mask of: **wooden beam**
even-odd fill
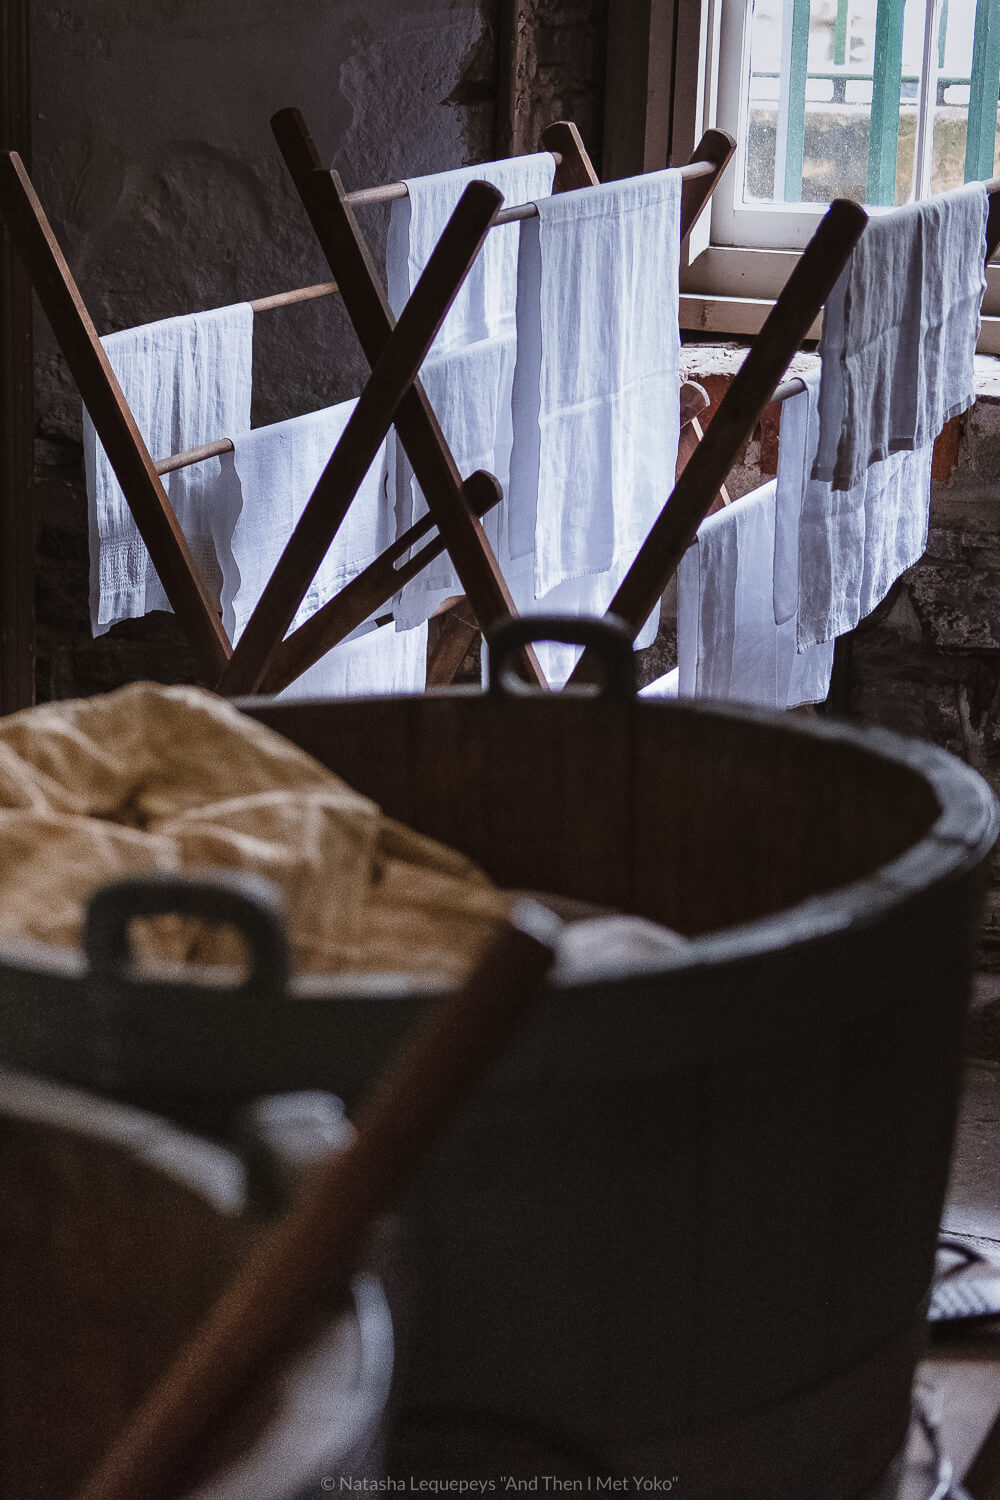
[[[602,164],[605,180],[613,180],[658,170],[668,165],[675,36],[675,0],[618,0],[609,26],[606,62]]]
[[[735,151],[736,142],[728,133],[710,128],[703,136],[696,146],[690,158],[691,162],[711,161],[715,169],[712,174],[702,177],[684,179],[681,190],[680,241],[683,246],[697,221],[706,208],[724,171]]]
[[[14,247],[7,224],[0,227],[0,713],[8,713],[34,702],[35,611],[34,606],[35,526],[33,500],[33,364],[30,281]],[[28,0],[6,0],[0,11],[0,147],[27,155],[30,147],[30,90]]]

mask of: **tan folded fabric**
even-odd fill
[[[402,827],[292,744],[201,689],[136,684],[105,696],[29,709],[0,721],[0,932],[28,936],[61,946],[78,947],[84,906],[92,891],[113,878],[149,870],[247,869],[271,879],[282,891],[294,966],[298,972],[399,971],[462,977],[488,944],[511,903],[463,856]],[[239,950],[233,935],[190,919],[172,918],[141,924],[151,951],[171,961],[228,964]]]

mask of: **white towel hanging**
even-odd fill
[[[247,430],[250,425],[253,313],[247,303],[165,320],[106,336],[101,342],[152,457],[156,459]],[[92,631],[99,636],[117,621],[170,607],[110,464],[85,411],[83,429],[90,537]],[[232,520],[217,504],[216,489],[221,471],[218,458],[164,476],[166,491],[207,588],[219,596]]]

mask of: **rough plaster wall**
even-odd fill
[[[155,7],[136,0],[75,0],[63,5],[36,4],[33,13],[33,177],[99,332],[326,279],[329,274],[271,140],[268,119],[278,107],[297,105],[349,188],[491,157],[496,124],[494,28],[489,0],[291,0],[279,7],[256,0],[167,0]],[[85,507],[80,487],[79,402],[43,319],[38,320],[39,697],[94,691],[130,676],[188,677],[191,665],[171,621],[135,622],[91,644],[88,627]],[[356,392],[364,368],[351,329],[335,297],[259,316],[255,333],[255,423],[275,420]],[[379,256],[387,211],[375,208],[365,218]]]

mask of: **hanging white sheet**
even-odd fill
[[[224,485],[236,498],[224,500],[224,509],[237,512],[230,549],[234,570],[226,575],[224,591],[224,621],[237,641],[355,407],[355,400],[248,432],[234,439],[234,453],[223,460]],[[353,696],[362,694],[423,691],[426,680],[426,625],[403,633],[370,620],[286,689],[287,696]],[[357,492],[293,622],[293,630],[372,562],[391,540],[392,519],[386,496],[386,447],[384,442]]]
[[[895,580],[923,554],[927,540],[933,439],[913,450],[900,450],[869,466],[849,489],[835,489],[830,481],[811,478],[821,430],[822,377],[818,370],[804,376],[806,391],[784,401],[781,419],[776,513],[773,605],[775,621],[793,623],[800,652],[852,629],[885,597]]]
[[[245,303],[211,311],[164,320],[107,336],[101,342],[153,460],[247,430],[250,425],[253,313]],[[90,539],[91,620],[95,637],[117,622],[170,606],[110,464],[85,411],[83,428]],[[220,460],[211,459],[164,476],[165,489],[209,593],[219,594],[233,517],[222,512],[217,500]]]
[[[435,341],[419,376],[463,478],[480,467],[498,477],[506,500],[484,519],[484,528],[503,567],[507,555],[507,498],[511,440],[510,405],[516,353],[515,306],[519,238],[517,222],[491,230]],[[551,194],[555,165],[549,152],[407,180],[408,196],[392,203],[386,262],[390,305],[397,316],[415,285],[465,187],[473,180],[485,180],[497,187],[508,204],[539,200]],[[465,591],[446,553],[403,588],[394,608],[400,630],[426,620],[445,598]],[[389,448],[390,493],[395,503],[398,535],[427,510],[425,501],[400,444],[395,438]]]
[[[873,214],[825,306],[821,345],[823,377],[819,400],[820,436],[812,477],[830,482],[836,490],[852,490],[870,467],[897,452],[918,449],[933,441],[945,422],[974,403],[974,359],[985,280],[984,256],[988,201],[983,183],[975,183],[883,215]]]
[[[705,519],[678,569],[678,696],[736,700],[778,710],[827,699],[833,660],[833,641],[798,653],[794,618],[777,625],[773,609],[776,481],[771,481]]]

